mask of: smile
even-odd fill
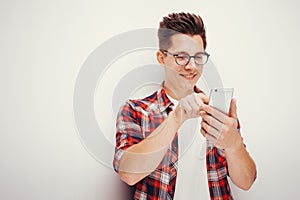
[[[192,74],[186,75],[180,74],[180,76],[184,76],[183,77],[190,80],[194,78],[197,74]]]

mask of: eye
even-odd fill
[[[202,60],[203,59],[205,55],[203,54],[196,54],[195,57],[195,59],[200,60]]]
[[[175,57],[179,60],[188,60],[189,59],[189,55],[185,54],[179,54]]]

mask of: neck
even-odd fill
[[[174,99],[179,100],[184,97],[188,95],[193,93],[194,91],[193,89],[187,90],[180,90],[178,87],[178,89],[174,87],[174,88],[170,86],[165,82],[164,81],[163,86],[164,89],[167,94],[168,95]]]

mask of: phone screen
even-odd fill
[[[210,90],[209,105],[210,105],[224,113],[227,114],[229,113],[230,103],[233,96],[233,93],[234,89],[232,88],[214,88]]]

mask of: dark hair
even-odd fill
[[[200,35],[203,41],[204,49],[205,49],[207,45],[206,38],[206,32],[202,18],[199,16],[194,14],[186,13],[180,12],[182,13],[172,13],[167,16],[163,17],[163,19],[160,23],[158,32],[159,46],[160,49],[167,49],[172,45],[171,36],[181,33],[193,36],[194,35]]]

